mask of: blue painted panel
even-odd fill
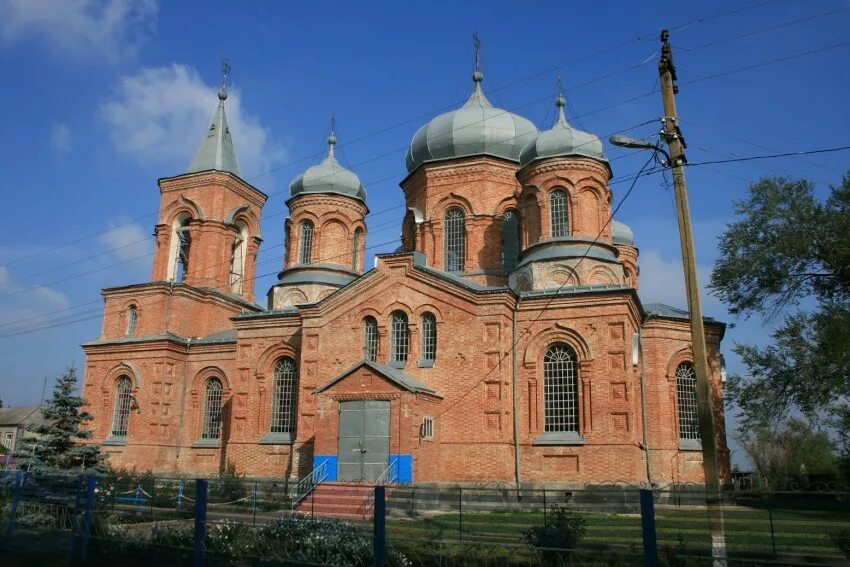
[[[324,464],[325,468],[324,472],[326,473],[324,480],[327,481],[337,481],[337,475],[338,455],[314,455],[313,462],[314,469]],[[314,481],[320,480],[314,476]]]
[[[413,483],[413,459],[411,454],[390,454],[390,463],[392,466],[392,478],[395,482],[402,483]]]

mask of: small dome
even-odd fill
[[[522,149],[519,160],[522,167],[540,159],[564,156],[580,156],[592,158],[607,163],[602,144],[598,137],[593,134],[572,128],[566,121],[564,112],[565,100],[560,94],[556,100],[556,105],[559,109],[559,119],[551,130],[542,132],[532,140]]]
[[[634,237],[632,229],[627,225],[616,220],[612,220],[612,239],[614,244],[634,246]]]
[[[437,116],[415,133],[406,157],[407,170],[411,173],[424,163],[478,155],[489,155],[519,162],[520,151],[538,132],[532,122],[518,115],[493,107],[481,90],[482,73],[477,71],[473,74],[474,90],[467,102],[459,109]]]
[[[320,164],[310,167],[291,182],[290,187],[290,193],[291,197],[304,193],[325,193],[341,195],[358,199],[365,202],[366,192],[357,175],[339,164],[334,155],[334,147],[337,140],[332,132],[328,139],[329,150],[328,155]]]

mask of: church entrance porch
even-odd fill
[[[354,481],[375,482],[383,475],[389,464],[390,436],[390,402],[383,400],[353,400],[339,402],[338,479],[340,481]]]

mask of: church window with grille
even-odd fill
[[[564,237],[569,236],[568,213],[568,202],[567,193],[561,189],[556,189],[550,193],[550,209],[551,231],[552,237]]]
[[[311,262],[312,252],[312,244],[314,228],[312,223],[309,221],[302,221],[300,225],[300,240],[299,263],[305,264]]]
[[[676,380],[677,410],[678,415],[679,435],[680,440],[696,441],[700,440],[698,413],[698,407],[696,397],[696,378],[693,364],[689,362],[683,362],[676,367]]]
[[[138,314],[137,307],[134,303],[127,308],[127,317],[125,333],[126,336],[133,336],[135,333],[137,322]]]
[[[572,348],[563,344],[555,344],[545,352],[543,368],[544,396],[544,432],[578,432],[579,427],[578,406],[578,376],[576,355]]]
[[[293,360],[289,358],[283,358],[278,360],[275,366],[273,381],[273,394],[270,432],[280,434],[292,434],[294,430],[294,422],[297,386],[296,368]]]
[[[403,365],[407,361],[409,346],[409,332],[407,315],[401,311],[394,311],[391,316],[391,351],[390,355],[391,361],[397,365]]]
[[[462,210],[456,208],[448,210],[444,220],[445,262],[445,269],[450,272],[459,271],[463,271],[465,266],[465,217]]]
[[[510,209],[504,213],[502,220],[501,249],[502,253],[502,264],[504,272],[510,272],[515,269],[518,261],[520,247],[519,238],[520,234],[519,217],[516,210]]]
[[[422,315],[421,330],[421,338],[422,342],[421,349],[421,359],[425,362],[432,362],[436,359],[437,343],[437,328],[435,316],[431,313],[426,313]]]
[[[126,437],[128,432],[129,419],[132,400],[131,388],[132,386],[131,380],[126,376],[121,376],[116,383],[115,397],[113,419],[111,435],[118,437]]]
[[[363,352],[364,360],[373,362],[377,361],[379,340],[378,333],[378,327],[376,319],[371,316],[366,316],[363,321],[364,336],[363,337]]]
[[[202,431],[201,439],[217,440],[221,438],[222,424],[223,394],[223,387],[221,381],[216,378],[212,378],[207,381],[205,386],[204,409]]]

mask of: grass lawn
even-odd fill
[[[732,556],[738,553],[778,554],[782,555],[797,554],[839,559],[842,555],[829,538],[829,533],[845,528],[850,528],[850,512],[830,511],[810,511],[787,509],[763,509],[729,505],[724,512],[727,548]],[[388,535],[401,541],[417,539],[462,541],[472,543],[519,544],[522,533],[533,525],[543,525],[544,519],[542,512],[528,512],[464,513],[462,517],[455,513],[413,519],[392,517],[387,520]],[[706,510],[698,507],[658,507],[656,509],[656,528],[659,546],[677,546],[696,553],[710,549],[710,535]],[[641,518],[636,514],[604,514],[578,511],[586,521],[586,532],[582,544],[589,547],[618,546],[625,552],[642,552]]]

